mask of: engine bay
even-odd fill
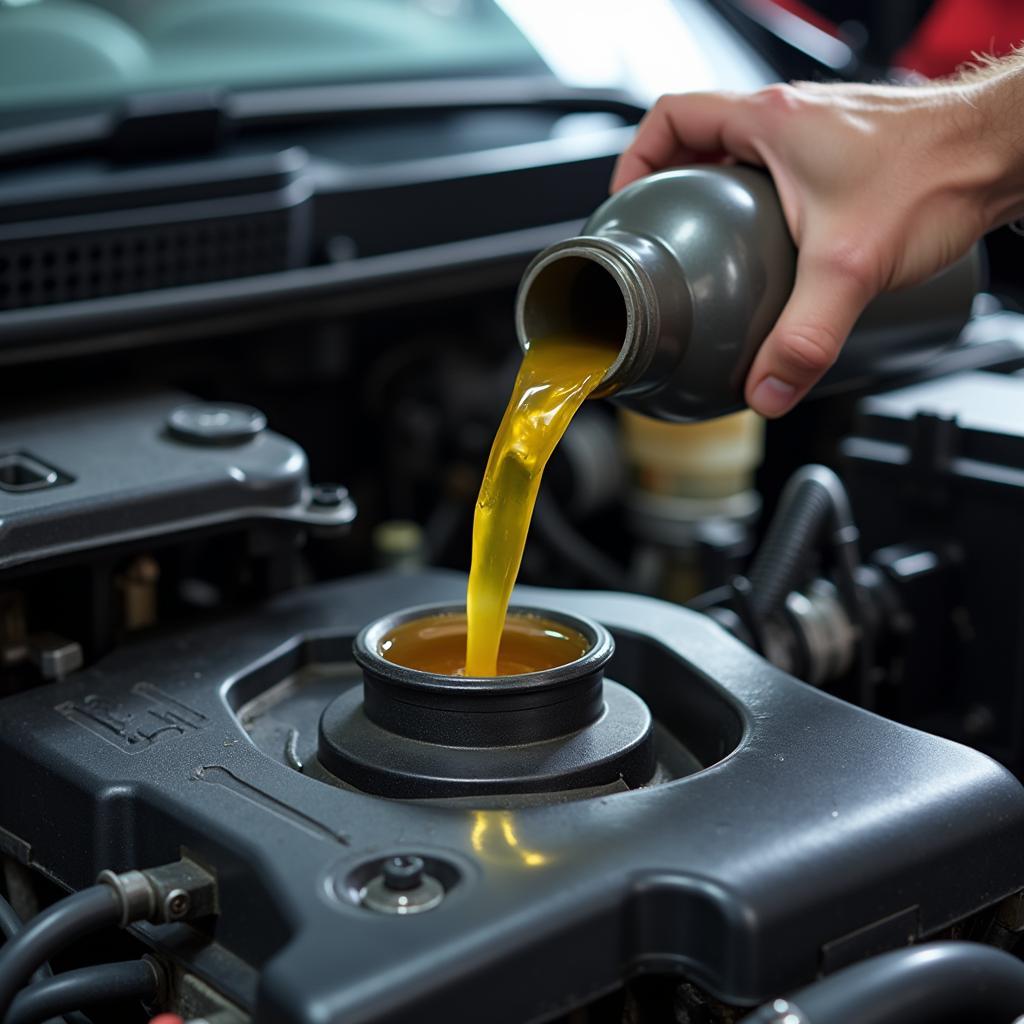
[[[473,1022],[484,1003],[492,1020],[532,1020],[573,998],[591,999],[634,973],[679,972],[723,1003],[748,1006],[893,945],[984,926],[984,911],[1019,887],[1017,852],[1024,827],[1024,795],[1010,775],[976,752],[870,714],[783,675],[698,613],[637,597],[524,589],[519,599],[593,616],[611,628],[617,644],[608,672],[646,702],[654,717],[659,776],[641,786],[390,800],[359,791],[327,771],[317,755],[317,723],[328,702],[360,685],[349,651],[355,634],[368,619],[406,603],[459,598],[465,581],[454,574],[371,576],[308,588],[247,615],[115,653],[97,670],[8,700],[1,740],[6,776],[29,780],[5,806],[21,859],[70,889],[86,886],[98,873],[191,858],[217,877],[217,916],[188,925],[139,926],[141,941],[166,954],[175,972],[195,972],[232,1002],[268,1020],[401,1020],[415,1015]],[[444,894],[421,914],[379,910],[370,897],[387,859],[417,857]],[[38,806],[50,807],[66,825],[59,833],[38,829]]]
[[[1011,364],[965,371],[858,399],[854,431],[837,442],[842,482],[836,510],[805,531],[788,568],[775,563],[772,578],[785,579],[771,615],[754,613],[759,567],[786,522],[799,518],[809,490],[841,477],[804,465],[778,498],[760,544],[741,545],[725,519],[695,546],[706,578],[720,580],[689,606],[637,593],[520,586],[515,603],[600,622],[613,639],[596,727],[564,719],[569,702],[501,708],[498,739],[466,710],[408,705],[383,730],[364,716],[361,666],[352,660],[353,640],[367,624],[402,608],[460,603],[465,574],[408,564],[317,582],[311,561],[351,544],[361,512],[346,487],[312,483],[304,449],[271,430],[256,408],[154,390],[8,419],[0,436],[4,450],[4,709],[0,737],[6,779],[1,833],[10,893],[46,902],[103,874],[189,863],[216,890],[202,917],[153,923],[139,921],[112,942],[146,950],[161,963],[161,1004],[211,1020],[738,1020],[751,1007],[876,954],[938,937],[1013,944],[1023,823],[1011,674],[1018,636],[989,604],[985,584],[1008,557],[992,530],[1000,515],[1013,518],[1020,492],[1014,460],[1023,378]],[[605,758],[603,745],[643,743],[648,766]],[[551,741],[513,716],[537,715],[554,724]],[[863,554],[846,561],[853,521]]]
[[[655,27],[690,55],[685,88],[749,88],[825,66],[736,4],[682,0],[623,46],[615,77],[575,80],[561,30],[526,32],[530,4],[415,4],[419,26],[465,15],[482,34],[499,23],[510,63],[478,71],[476,42],[423,75],[251,84],[127,93],[96,110],[82,99],[39,117],[0,108],[0,1006],[3,1024],[187,1024],[479,1024],[818,1024],[1014,1020],[1024,1011],[1024,786],[1024,539],[1024,312],[1006,237],[991,238],[917,310],[865,328],[881,358],[838,368],[787,416],[764,422],[748,411],[693,424],[652,421],[628,401],[584,399],[546,465],[511,604],[546,641],[579,641],[580,651],[530,672],[461,681],[461,666],[418,672],[383,656],[402,626],[465,608],[477,489],[521,358],[516,289],[538,251],[580,236],[582,219],[604,202],[612,166],[652,99]],[[124,3],[113,13],[157,54],[178,60],[222,13],[183,2],[181,21]],[[267,49],[287,26],[308,50],[334,14],[310,0],[299,16],[266,3],[251,27]],[[719,351],[755,300],[742,295],[706,336]],[[398,25],[351,4],[367,48]],[[725,283],[754,264],[742,245],[718,268]],[[594,14],[589,41],[618,29]],[[627,56],[642,42],[652,67]]]

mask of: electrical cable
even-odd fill
[[[75,1009],[113,1001],[132,999],[152,1001],[158,997],[159,981],[154,965],[146,959],[137,960],[97,965],[65,972],[35,983],[20,992],[14,1000],[4,1020],[4,1024],[39,1024],[53,1017]]]
[[[0,1020],[4,1019],[16,994],[34,972],[53,955],[81,937],[106,927],[119,924],[122,917],[122,900],[110,885],[98,884],[64,898],[43,911],[0,948]]]

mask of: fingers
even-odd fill
[[[759,161],[755,150],[748,137],[746,122],[749,118],[746,97],[723,93],[688,93],[662,96],[640,123],[633,141],[617,162],[611,182],[611,191],[615,192],[636,179],[662,169],[713,155],[730,155],[743,160]]]
[[[835,361],[844,341],[867,303],[880,289],[884,277],[878,255],[851,245],[836,246],[834,239],[857,238],[863,234],[863,218],[828,217],[834,230],[824,230],[822,214],[835,204],[835,160],[825,168],[824,185],[799,174],[801,165],[792,155],[808,152],[806,130],[794,134],[794,124],[807,124],[808,110],[799,91],[790,86],[776,85],[749,96],[723,93],[690,93],[662,97],[641,122],[633,141],[617,163],[610,188],[614,192],[643,176],[675,164],[722,157],[769,166],[777,185],[790,230],[800,249],[794,291],[772,331],[755,358],[746,383],[747,403],[766,417],[779,417],[795,405]]]
[[[864,308],[877,291],[865,276],[844,265],[843,261],[825,262],[801,256],[794,290],[776,324],[756,356],[746,381],[746,400],[755,411],[768,418],[775,418],[789,411],[825,373],[837,358],[842,346]]]

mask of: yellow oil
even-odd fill
[[[446,675],[473,674],[466,672],[467,626],[466,616],[461,614],[437,614],[413,620],[397,627],[383,637],[380,644],[380,654],[391,662],[419,670]],[[587,639],[580,633],[560,623],[540,616],[524,615],[509,615],[506,619],[500,643],[495,675],[509,675],[537,671],[569,663],[584,654],[589,646]]]
[[[517,376],[512,394],[491,449],[475,511],[471,569],[467,594],[468,633],[464,672],[472,676],[504,675],[499,659],[502,631],[511,594],[519,569],[543,469],[580,405],[598,385],[616,357],[618,349],[609,344],[577,336],[551,336],[531,341]]]
[[[473,815],[470,842],[477,855],[486,862],[495,865],[532,868],[538,868],[550,864],[554,858],[550,854],[526,845],[522,840],[514,814],[510,811],[474,810]]]

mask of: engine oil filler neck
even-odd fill
[[[550,621],[583,638],[584,651],[567,663],[509,675],[476,678],[425,671],[388,660],[381,645],[402,626],[425,619],[465,650],[465,614],[461,605],[434,605],[410,609],[380,618],[363,629],[354,642],[354,658],[363,671],[363,686],[345,692],[326,707],[319,726],[318,757],[325,770],[360,790],[389,797],[426,798],[556,792],[615,784],[642,785],[652,777],[655,767],[651,714],[636,693],[604,677],[604,669],[614,651],[614,640],[603,626],[584,617],[525,607],[510,608],[509,622]]]

